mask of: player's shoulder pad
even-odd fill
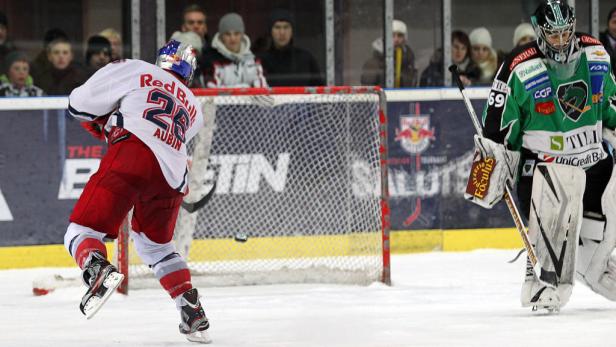
[[[137,65],[143,64],[141,63],[148,64],[145,62],[140,60],[132,59],[119,59],[110,62],[102,68],[99,70],[112,71],[123,70],[127,69],[130,70],[135,69]]]
[[[505,57],[503,64],[498,72],[497,79],[504,82],[508,82],[512,75],[515,73],[522,83],[523,82],[547,70],[542,60],[544,57],[538,46],[536,40],[515,48]]]
[[[593,66],[598,64],[601,65],[605,65],[610,63],[610,58],[609,54],[600,41],[592,36],[582,33],[576,33],[577,38],[581,49],[586,56],[587,60],[590,64],[592,69],[601,69],[593,71],[601,71],[608,72],[610,67],[603,67]]]
[[[599,40],[592,36],[588,34],[579,32],[576,32],[575,35],[581,48],[589,47],[594,46],[602,46],[602,44]]]

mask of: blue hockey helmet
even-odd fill
[[[196,67],[196,51],[191,45],[175,40],[169,40],[158,52],[157,59],[155,65],[165,70],[171,71],[177,74],[183,78],[188,86],[192,81]]]

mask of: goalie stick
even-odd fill
[[[503,198],[507,205],[515,225],[521,237],[529,259],[536,277],[538,281],[544,285],[552,288],[556,288],[556,283],[551,283],[547,282],[541,278],[542,265],[536,255],[535,249],[531,242],[527,233],[527,229],[523,221],[519,211],[512,197],[510,187],[505,183],[505,193]],[[469,98],[466,94],[464,86],[460,78],[456,65],[452,64],[449,69],[462,95],[466,107],[477,134],[483,137],[482,129],[477,116],[471,103]]]
[[[210,190],[206,195],[199,200],[193,203],[190,203],[183,200],[181,204],[181,205],[187,212],[192,213],[196,212],[197,211],[207,204],[212,197],[215,191],[216,187],[216,183],[215,181]]]

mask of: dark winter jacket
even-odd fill
[[[314,57],[307,51],[290,44],[282,49],[278,49],[272,46],[269,50],[260,55],[261,62],[265,71],[269,86],[320,86],[324,84],[324,81],[318,65]]]
[[[0,63],[3,62],[8,54],[16,50],[16,48],[12,41],[6,41],[2,44],[0,44]],[[6,73],[6,71],[2,71],[2,73]]]
[[[606,29],[606,31],[605,31],[601,33],[600,34],[599,38],[601,42],[610,56],[611,60],[611,65],[613,72],[616,67],[616,64],[615,66],[616,60],[616,49],[613,48],[610,41],[610,36]],[[616,40],[616,39],[612,38],[614,40]]]
[[[34,83],[40,87],[47,95],[69,95],[72,90],[84,83],[87,79],[86,73],[82,67],[72,62],[66,69],[60,70],[50,67],[44,70],[40,75],[36,76],[33,75]]]
[[[419,85],[422,87],[432,86],[430,87],[443,86],[444,84],[444,78],[443,71],[444,67],[443,60],[442,49],[438,49],[434,54],[427,68],[422,72]],[[481,73],[478,66],[468,57],[463,63],[457,65],[458,67],[459,74],[468,78],[473,84],[477,82]],[[455,85],[455,81],[452,80],[452,85]]]
[[[361,82],[362,85],[372,85],[385,86],[385,64],[384,60],[382,39],[377,39],[372,43],[373,51],[373,56],[369,60],[365,62],[362,69]],[[394,87],[413,87],[417,85],[417,71],[415,67],[415,60],[414,53],[408,45],[404,45],[402,48],[402,54],[400,74],[397,77],[395,70],[395,50],[394,53],[394,81],[396,81],[399,76],[399,86],[395,83]]]

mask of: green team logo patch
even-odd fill
[[[564,137],[559,135],[560,136],[550,136],[550,149],[556,151],[560,151],[564,150]]]
[[[575,122],[580,118],[583,113],[589,110],[591,106],[586,104],[588,100],[588,85],[582,80],[572,82],[563,84],[558,87],[557,92],[558,103],[563,113],[569,118]]]

